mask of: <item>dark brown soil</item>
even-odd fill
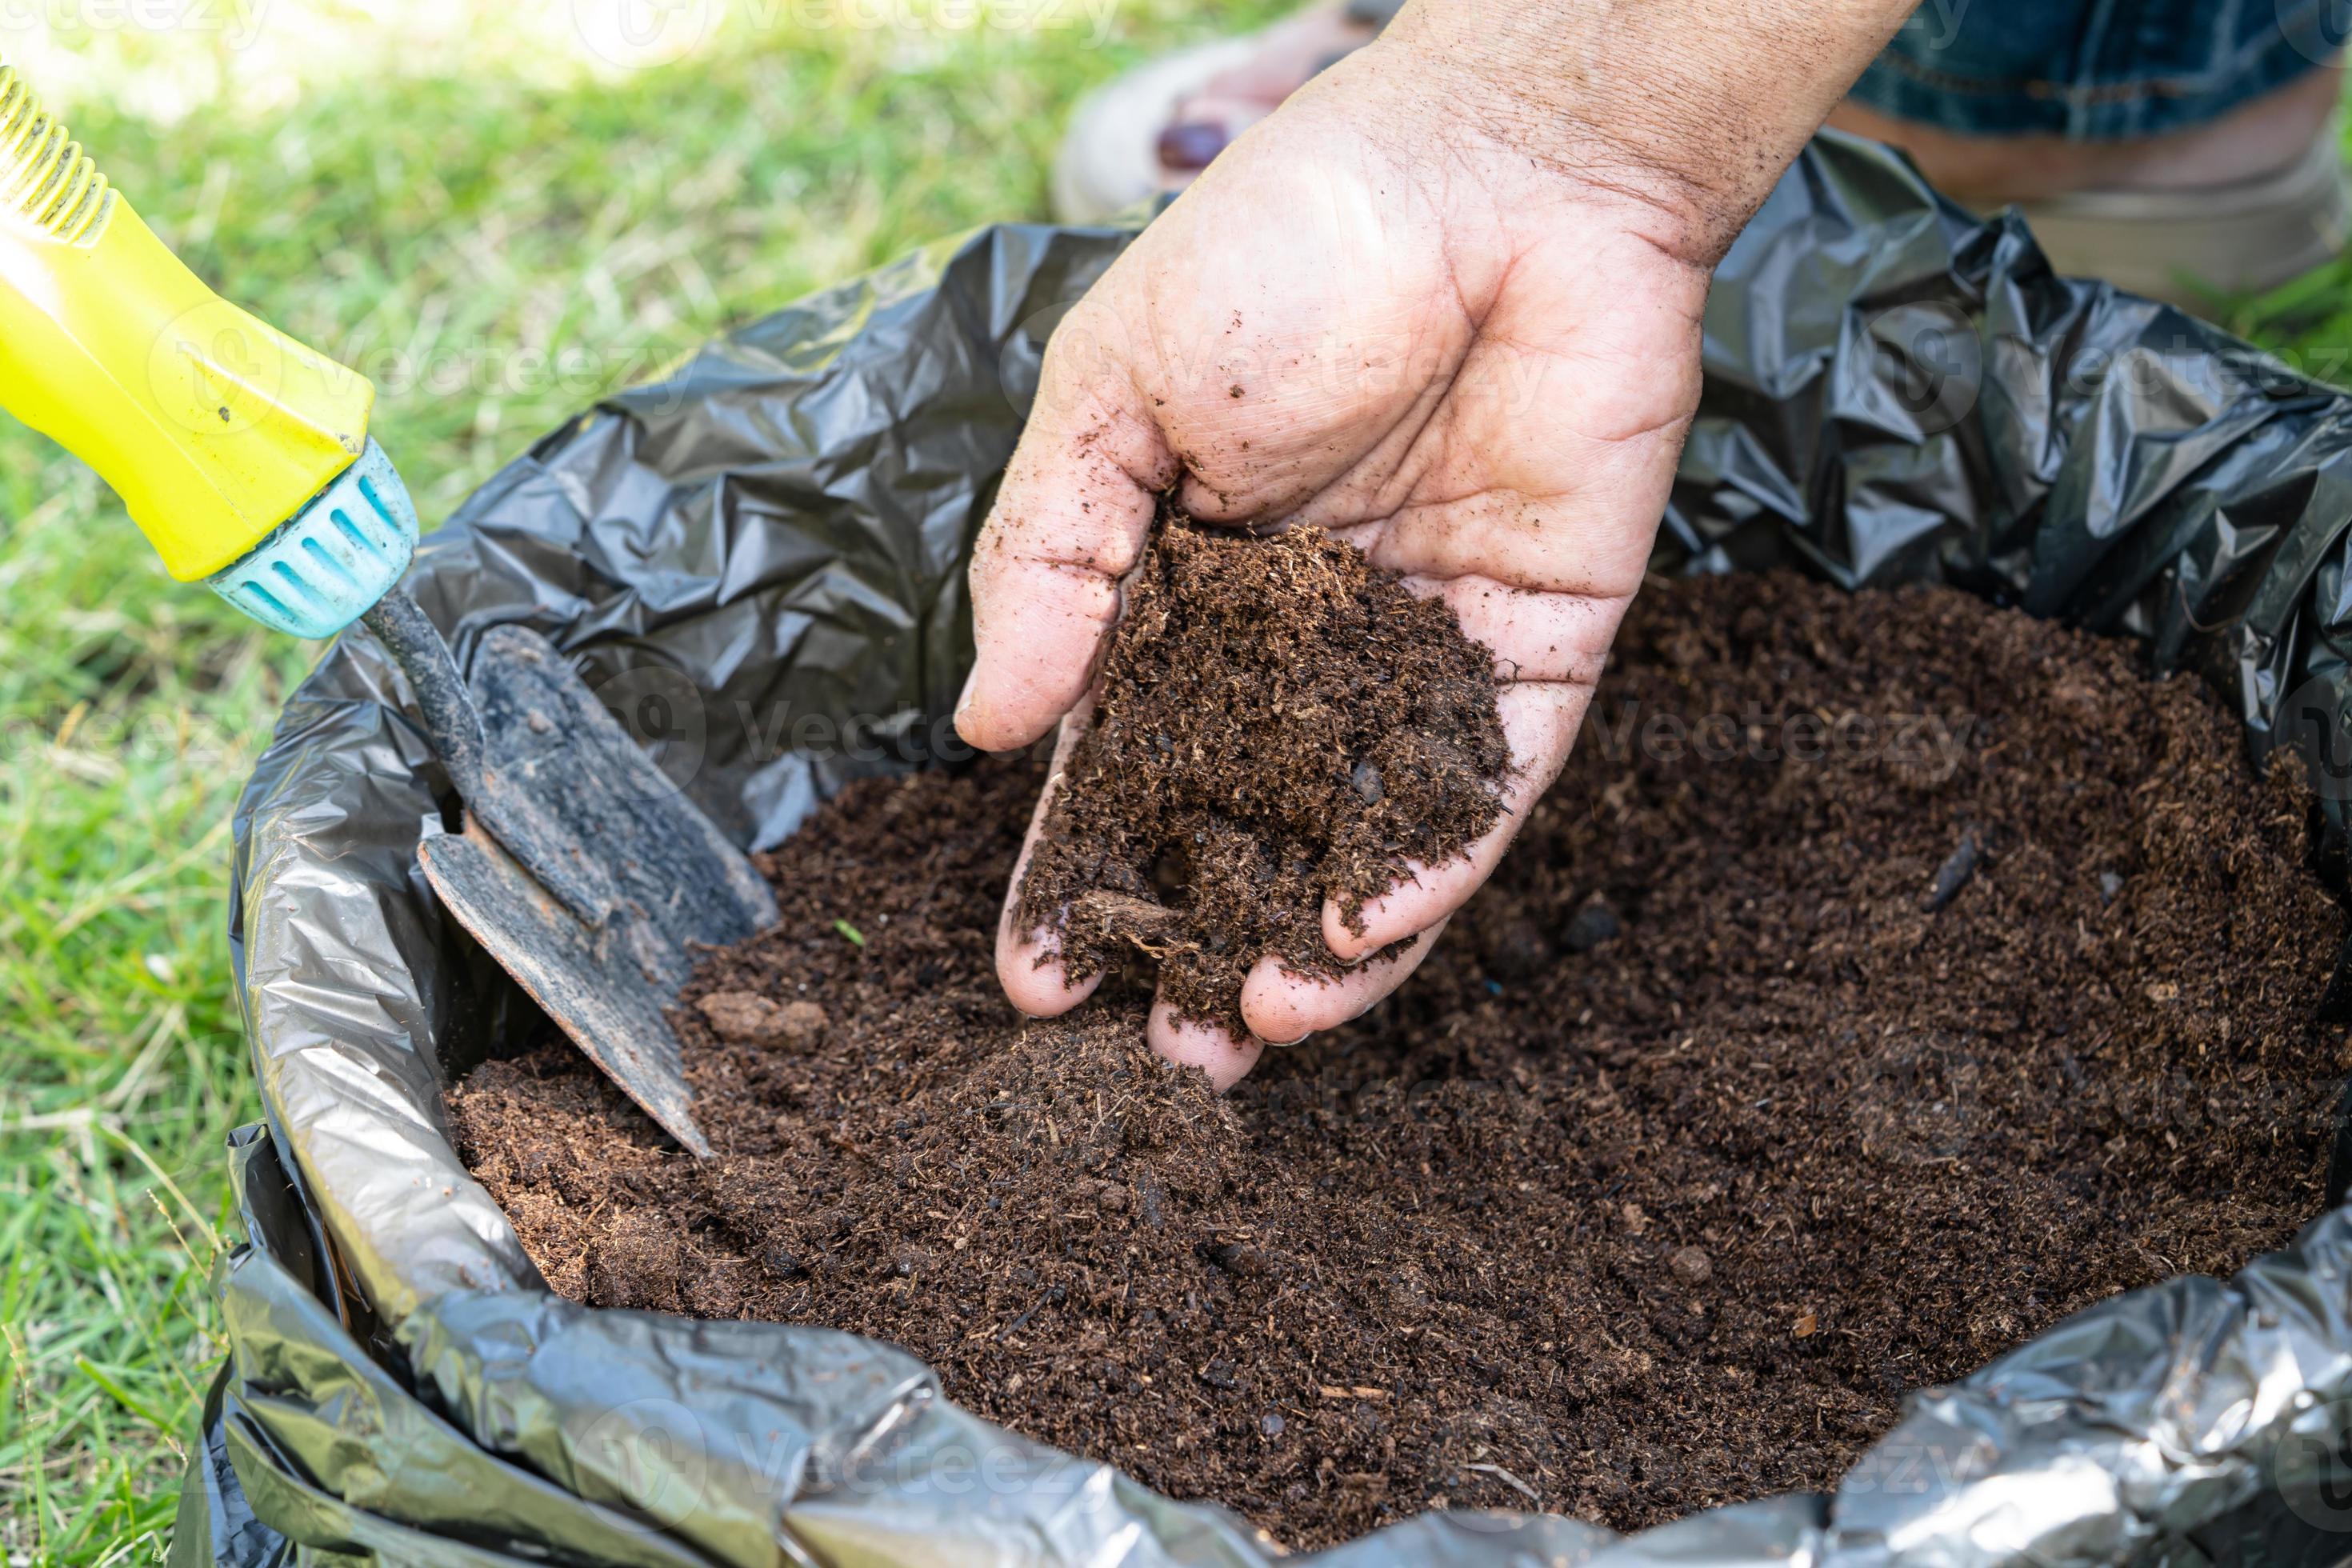
[[[1094,722],[1074,750],[1019,894],[1024,929],[1053,929],[1073,979],[1115,968],[1141,951],[1158,963],[1163,993],[1177,1016],[1246,1035],[1237,1001],[1251,964],[1270,952],[1298,973],[1330,977],[1342,972],[1321,935],[1327,896],[1360,932],[1361,904],[1392,886],[1408,859],[1432,866],[1451,858],[1496,823],[1510,754],[1497,717],[1489,652],[1465,637],[1445,605],[1410,595],[1396,574],[1370,569],[1361,552],[1311,528],[1256,540],[1164,517],[1126,595],[1127,612],[1105,661]]]
[[[739,1041],[683,1009],[699,1118],[721,1156],[687,1159],[560,1043],[483,1066],[448,1100],[462,1148],[557,1289],[594,1303],[825,1323],[898,1342],[932,1363],[951,1396],[1022,1432],[1113,1462],[1162,1490],[1224,1501],[1293,1544],[1324,1543],[1429,1506],[1542,1506],[1625,1528],[1784,1489],[1824,1489],[1895,1416],[1903,1390],[1955,1377],[2100,1297],[2183,1271],[2230,1272],[2315,1214],[2344,1039],[2312,1020],[2344,921],[2305,867],[2307,805],[2294,784],[2251,776],[2231,721],[2199,684],[2143,679],[2137,653],[1935,590],[1853,596],[1776,576],[1654,584],[1634,610],[1576,758],[1497,875],[1412,984],[1355,1026],[1280,1053],[1223,1100],[1140,1051],[1141,994],[1123,976],[1076,1020],[1024,1025],[992,980],[991,925],[1036,778],[1013,765],[855,786],[768,863],[791,915],[782,928],[712,961],[695,994]]]

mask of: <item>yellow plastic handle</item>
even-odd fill
[[[362,453],[374,392],[369,381],[216,297],[154,235],[8,66],[0,63],[0,405],[87,461],[116,490],[175,579],[204,578],[242,557]]]

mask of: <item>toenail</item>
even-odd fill
[[[1191,172],[1205,168],[1229,142],[1223,125],[1213,122],[1190,121],[1172,124],[1162,130],[1156,143],[1160,163],[1169,170]]]

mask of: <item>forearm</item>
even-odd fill
[[[1843,93],[1914,7],[1909,0],[1412,0],[1382,37],[1402,69],[1436,75],[1478,134],[1658,206],[1664,244],[1694,265],[1712,265]]]

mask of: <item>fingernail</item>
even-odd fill
[[[1224,126],[1214,122],[1192,121],[1171,124],[1162,129],[1157,140],[1157,155],[1163,167],[1172,171],[1195,172],[1203,169],[1227,146],[1228,138]]]
[[[970,706],[977,681],[978,671],[976,664],[968,673],[963,682],[954,707],[953,715],[960,728]]]

